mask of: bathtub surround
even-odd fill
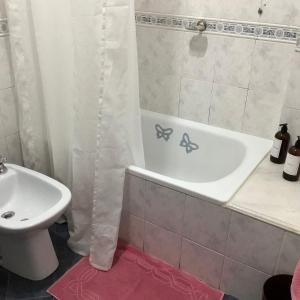
[[[67,215],[70,226],[70,236],[69,244],[74,251],[83,255],[90,255],[90,263],[95,267],[107,271],[111,266],[117,242],[123,195],[123,183],[126,167],[131,164],[143,165],[143,153],[138,96],[138,82],[134,9],[132,0],[113,4],[108,1],[92,1],[86,2],[53,0],[48,2],[40,1],[6,0],[10,32],[10,39],[18,102],[18,112],[20,116],[20,128],[25,166],[49,173],[70,187],[73,196],[72,203]]]
[[[199,198],[194,197],[133,175],[127,172],[124,199],[124,205],[121,224],[120,237],[147,253],[159,258],[176,267],[195,276],[212,286],[243,300],[260,300],[264,281],[273,274],[288,273],[292,274],[300,256],[300,224],[296,214],[299,210],[299,188],[295,187],[293,192],[289,190],[290,183],[280,179],[281,175],[269,174],[274,166],[281,167],[270,163],[267,159],[260,169],[260,173],[256,171],[227,207],[218,206]],[[266,178],[278,178],[274,184],[282,189],[281,195],[294,199],[294,206],[286,203],[284,199],[279,203],[279,195],[274,198],[268,198],[273,186]],[[264,176],[265,180],[261,185],[254,180],[258,176]],[[281,219],[280,211],[286,211],[285,219]],[[253,199],[257,199],[254,204],[250,205]],[[271,209],[271,215],[266,215]],[[248,206],[244,205],[247,200]],[[286,209],[288,204],[289,213]],[[285,205],[285,209],[280,206]]]
[[[222,4],[217,1],[206,3],[202,1],[169,1],[165,5],[156,0],[150,1],[136,0],[138,32],[138,43],[141,103],[143,108],[209,124],[269,138],[276,132],[283,106],[289,97],[289,80],[291,71],[300,54],[295,52],[296,36],[299,31],[299,25],[300,8],[296,0],[290,0],[281,5],[278,0],[267,1],[265,7],[260,1],[240,2]],[[194,32],[196,20],[200,18],[208,19],[208,32],[201,35]],[[259,17],[257,10],[262,4],[264,14]],[[294,117],[290,116],[291,123],[296,121]]]
[[[0,0],[0,153],[7,157],[8,161],[13,163],[22,164],[22,158],[18,126],[17,115],[13,82],[13,76],[10,64],[10,53],[8,37],[8,29],[6,15],[3,4]]]
[[[145,168],[141,168],[133,165],[129,166],[129,170],[138,176],[142,175],[160,184],[162,183],[172,188],[178,189],[188,194],[197,196],[201,195],[203,199],[220,204],[228,202],[234,194],[244,182],[255,168],[271,149],[273,142],[270,140],[260,138],[202,124],[165,115],[143,110],[142,113],[142,125],[145,160]],[[222,149],[222,155],[220,155],[220,149]],[[234,153],[231,149],[235,149]]]

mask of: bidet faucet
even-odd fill
[[[6,173],[7,171],[7,166],[6,168],[5,164],[7,160],[8,159],[4,156],[0,154],[0,175]]]

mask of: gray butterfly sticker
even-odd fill
[[[168,141],[172,133],[173,133],[173,129],[172,128],[168,128],[164,129],[161,125],[157,124],[155,126],[156,131],[156,135],[158,139],[160,139],[162,138],[166,141]]]
[[[181,147],[185,147],[186,153],[188,154],[195,150],[198,150],[199,148],[199,146],[195,143],[191,142],[190,139],[189,135],[186,133],[184,133],[181,141],[180,144]]]

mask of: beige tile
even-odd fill
[[[125,211],[123,211],[122,214],[119,233],[119,237],[125,241],[131,244],[140,249],[143,249],[144,233],[144,220],[141,219],[132,215]]]
[[[284,101],[284,95],[276,93],[271,93],[261,90],[249,90],[246,105],[243,123],[243,132],[254,135],[258,136],[272,139],[274,135],[277,131],[281,113]]]
[[[7,158],[9,162],[14,163],[19,165],[23,165],[23,160],[22,156],[20,138],[18,132],[14,134],[6,137],[7,146],[8,150],[8,154]]]
[[[5,5],[5,0],[0,0],[0,18],[5,18],[7,17]]]
[[[278,264],[276,271],[277,274],[293,274],[296,266],[298,262],[300,259],[300,236],[292,233],[286,232]]]
[[[250,79],[250,75],[253,52],[254,52],[255,41],[251,39],[245,39],[229,37],[222,37],[219,42],[216,48],[216,54],[215,71],[214,82],[233,86],[243,88],[248,88]]]
[[[140,72],[145,72],[163,75],[178,75],[181,73],[183,52],[182,51],[182,43],[185,32],[183,32],[158,28],[143,27],[139,26],[137,29],[137,36],[138,56],[139,68]]]
[[[262,300],[262,290],[264,282],[268,279],[269,275],[252,268],[243,264],[237,262],[226,257],[225,260],[221,284],[221,290],[239,299],[244,300]]]
[[[288,123],[289,132],[291,136],[291,143],[293,143],[294,144],[297,139],[297,135],[298,137],[300,134],[300,109],[295,109],[284,107],[282,111],[281,117],[281,121],[279,122]]]
[[[179,109],[179,117],[186,119],[203,123],[208,123],[209,112],[211,103],[212,93],[212,82],[203,81],[195,80],[185,78],[181,78],[181,83],[180,102]]]
[[[220,36],[208,35],[205,34],[201,35],[193,33],[185,33],[183,47],[183,54],[182,61],[183,59],[182,73],[183,77],[202,80],[213,82],[214,74],[215,56],[216,48],[218,44],[222,38]]]
[[[218,253],[196,244],[186,239],[183,239],[182,244],[182,250],[181,255],[180,268],[184,271],[189,273],[195,276],[209,285],[216,288],[219,288],[221,276],[224,257]]]
[[[259,21],[264,23],[279,24],[289,25],[300,26],[300,22],[299,18],[300,12],[300,2],[296,0],[283,1],[279,0],[274,0],[270,1],[262,0],[267,5],[264,7],[264,11]]]
[[[217,206],[205,201],[193,197],[187,196],[185,208],[184,224],[183,231],[183,235],[191,240],[195,241],[197,243],[221,253],[225,252],[226,243],[228,234],[231,210],[226,209],[221,206]]]
[[[176,191],[159,185],[151,182],[147,180],[146,187],[145,216],[145,219],[155,224],[163,227],[167,229],[176,233],[181,233],[182,229],[185,199],[185,195],[181,193]]]
[[[232,215],[226,251],[226,256],[259,270],[268,274],[273,274],[283,238],[283,230],[280,229],[271,225],[234,212]]]
[[[134,176],[128,173],[126,173],[124,186],[123,207],[126,210],[137,217],[144,218],[145,193],[146,185],[146,181],[143,179],[139,177]]]
[[[9,42],[7,37],[2,37],[0,40],[0,60],[1,64],[0,73],[0,89],[4,89],[12,86],[11,70],[10,66],[9,57]]]
[[[250,86],[249,84],[250,89],[255,90],[262,90],[266,92],[277,94],[284,93],[286,89],[288,78],[290,71],[290,64],[292,59],[292,55],[294,50],[294,45],[281,43],[277,43],[266,41],[256,41],[255,49],[253,57],[253,62],[251,71]]]
[[[136,10],[147,12],[153,12],[165,14],[176,14],[181,13],[184,2],[180,0],[163,0],[165,1],[157,0],[135,0],[135,6]]]
[[[145,222],[145,234],[144,251],[174,266],[175,267],[179,267],[179,263],[181,243],[181,237],[178,235],[153,224]]]
[[[149,73],[141,71],[140,74],[140,97],[141,107],[144,109],[169,115],[178,116],[179,97],[180,81],[180,76],[166,75],[166,76],[156,73]]]
[[[17,111],[13,90],[12,88],[10,88],[6,89],[0,90],[0,122],[2,125],[2,129],[0,129],[1,133],[3,130],[4,136],[12,135],[18,131]]]
[[[228,129],[240,131],[242,127],[242,124],[244,113],[247,94],[247,89],[238,88],[233,86],[214,84],[213,86],[212,99],[212,103],[211,107],[210,112],[209,124],[212,125]]]

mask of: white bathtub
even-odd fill
[[[181,191],[187,194],[205,199],[221,205],[229,201],[235,193],[272,147],[272,141],[257,137],[177,118],[148,111],[142,111],[142,123],[146,169],[131,165],[127,170],[134,175],[145,178],[156,183]]]

